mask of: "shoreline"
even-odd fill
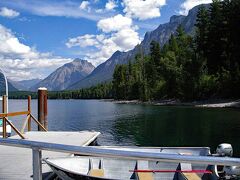
[[[139,104],[146,105],[165,106],[187,106],[205,108],[240,108],[240,99],[234,100],[211,100],[199,101],[187,102],[183,102],[179,100],[171,99],[167,100],[151,101],[144,102],[139,100],[106,100],[119,104]]]
[[[112,102],[118,104],[133,104],[137,105],[137,104],[141,105],[145,105],[164,106],[185,106],[201,108],[240,108],[240,99],[233,100],[225,99],[220,99],[212,100],[214,99],[208,100],[196,101],[188,102],[184,102],[179,100],[173,99],[165,100],[151,101],[143,102],[145,101],[135,100],[123,100],[105,99],[48,99],[51,100],[96,100],[108,102]],[[10,99],[13,100],[27,100],[25,99]]]

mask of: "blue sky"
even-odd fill
[[[154,30],[158,25],[169,21],[169,18],[173,15],[186,15],[189,9],[199,4],[212,2],[209,0],[121,0],[90,0],[88,1],[76,0],[0,0],[0,66],[7,70],[7,75],[12,79],[19,80],[45,77],[59,66],[71,61],[75,58],[80,58],[88,60],[96,66],[108,59],[116,50],[127,51],[131,49],[136,45],[141,42],[146,32]]]

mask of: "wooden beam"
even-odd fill
[[[31,96],[28,96],[28,106],[29,116],[31,113]],[[28,119],[28,131],[31,131],[31,115]]]
[[[24,134],[24,131],[26,127],[29,122],[30,116],[30,114],[29,114],[23,124],[21,131],[22,134]]]
[[[17,128],[11,123],[8,119],[4,118],[7,122],[14,130],[22,139],[26,139],[25,138]]]
[[[41,129],[47,132],[47,130],[35,117],[31,114],[30,114],[32,119],[39,125],[39,127],[43,128]]]
[[[23,115],[27,115],[30,114],[29,111],[21,111],[23,112],[18,112],[6,113],[2,113],[0,114],[0,118],[7,117],[11,117]]]

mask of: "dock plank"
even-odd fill
[[[32,179],[32,151],[31,149],[12,147],[1,145],[0,146],[0,180],[15,180],[19,179],[24,180]],[[55,132],[37,132],[31,131],[33,132],[26,132],[25,136],[27,140],[43,142],[62,144],[80,146],[86,146],[95,140],[101,133],[92,131],[68,132],[59,132],[61,131]],[[70,156],[70,154],[56,152],[46,151],[42,151],[42,157],[45,158],[52,157],[50,158],[57,157]],[[51,172],[50,168],[45,164],[43,164],[43,173]],[[19,139],[19,136],[12,136],[11,139]]]

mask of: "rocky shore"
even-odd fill
[[[145,102],[137,100],[110,100],[118,104],[143,104],[148,105],[165,106],[189,106],[207,108],[240,108],[240,100],[213,100],[199,101],[187,102],[183,102],[179,100],[171,99],[167,100],[151,101],[149,101]]]

